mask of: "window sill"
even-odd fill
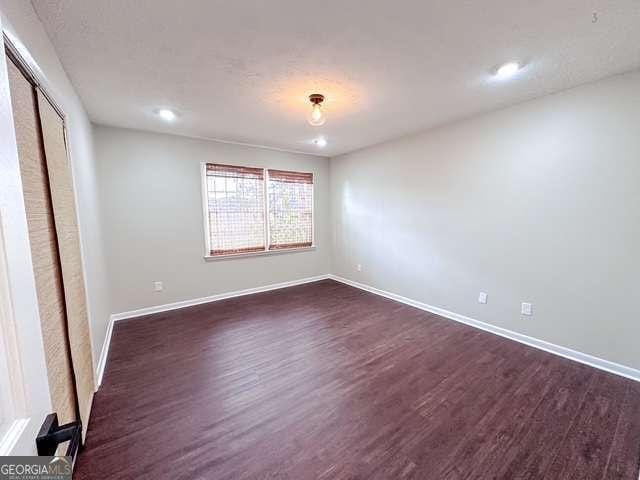
[[[237,258],[242,258],[260,256],[271,255],[275,255],[299,252],[303,252],[312,251],[316,249],[316,245],[308,247],[293,248],[274,250],[255,252],[219,255],[205,255],[204,258],[207,261],[225,260]]]

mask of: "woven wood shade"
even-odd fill
[[[268,171],[269,179],[275,181],[291,183],[296,183],[313,184],[313,173],[307,173],[287,171],[269,169]]]
[[[265,251],[264,194],[264,169],[216,164],[208,164],[206,169],[207,179],[207,196],[210,255],[226,255]]]
[[[66,145],[64,122],[42,92],[38,89],[38,105],[56,230],[66,308],[68,337],[76,383],[77,396],[80,416],[85,434],[89,421],[89,416],[95,387],[94,374],[84,278],[72,172]]]
[[[308,173],[218,164],[206,164],[206,189],[208,228],[210,255],[216,256],[260,252],[313,246],[313,173]]]
[[[309,247],[313,245],[313,174],[278,170],[268,170],[269,244],[269,250]]]

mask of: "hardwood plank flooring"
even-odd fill
[[[329,280],[117,322],[103,384],[96,396],[86,446],[78,460],[75,478],[146,479],[559,479],[637,479],[640,467],[640,383],[618,377],[333,281]]]

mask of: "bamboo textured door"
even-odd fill
[[[62,424],[81,418],[86,433],[94,388],[94,380],[91,349],[72,175],[67,154],[63,120],[44,95],[9,57],[7,63],[15,129],[34,273],[52,406]]]
[[[66,142],[64,120],[53,107],[43,93],[38,88],[38,106],[54,216],[55,221],[66,308],[69,345],[75,377],[80,416],[85,432],[87,428],[95,384],[94,379],[91,344],[81,252],[72,172]]]
[[[69,422],[76,419],[76,405],[74,381],[67,333],[65,303],[61,280],[61,270],[57,245],[57,238],[53,216],[48,178],[40,129],[40,122],[37,111],[37,99],[35,90],[32,84],[12,61],[7,61],[13,112],[26,212],[42,330],[50,392],[53,406],[61,422]]]

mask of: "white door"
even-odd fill
[[[36,455],[35,438],[46,415],[52,412],[33,268],[16,141],[12,114],[6,62],[4,52],[4,40],[0,38],[0,163],[0,389],[0,455]],[[0,30],[2,30],[2,18],[0,18]]]

